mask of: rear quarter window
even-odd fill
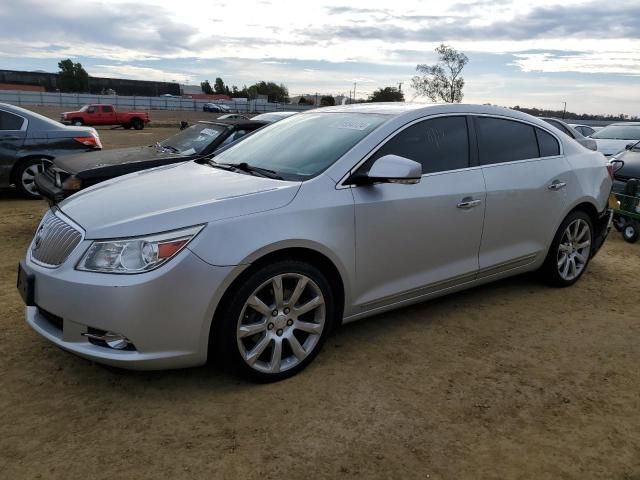
[[[9,131],[20,130],[25,120],[21,117],[17,115],[4,111],[0,111],[0,130],[5,130]]]
[[[540,128],[535,129],[539,147],[540,153],[540,157],[556,156],[560,154],[560,149],[559,144],[555,137]]]

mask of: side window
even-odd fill
[[[475,122],[478,140],[479,160],[481,165],[485,165],[515,161],[539,157],[536,135],[533,126],[521,122],[489,117],[476,117]]]
[[[21,117],[5,111],[0,111],[0,130],[20,130],[25,120]]]
[[[466,116],[451,116],[422,121],[407,128],[392,138],[379,149],[367,163],[369,168],[374,160],[388,154],[394,154],[413,160],[422,164],[422,174],[465,168],[469,167],[469,143]]]
[[[537,128],[535,129],[539,147],[540,157],[556,156],[560,154],[560,149],[559,144],[555,137],[541,129]]]
[[[93,106],[89,106],[87,109],[87,113],[95,113],[97,109]]]
[[[239,130],[234,133],[225,139],[220,146],[220,147],[225,146],[237,140],[245,135],[246,135],[247,131],[243,130]]]
[[[113,107],[111,106],[102,106],[102,112],[107,113],[112,113],[113,111]]]

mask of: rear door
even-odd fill
[[[0,186],[8,186],[11,182],[10,176],[12,168],[20,154],[25,140],[28,123],[26,119],[11,112],[0,110]]]
[[[530,124],[510,119],[485,116],[476,116],[474,120],[480,162],[486,185],[487,192],[484,228],[479,258],[480,276],[497,273],[528,264],[545,255],[568,203],[565,187],[573,176],[568,162],[561,153],[561,144],[555,136],[548,131]]]
[[[115,112],[113,106],[108,105],[104,105],[100,107],[101,112],[100,117],[100,121],[102,125],[109,125],[118,123]]]
[[[395,154],[422,163],[423,175],[420,183],[414,185],[378,184],[352,188],[355,204],[357,285],[355,303],[369,309],[430,293],[472,280],[478,270],[478,253],[480,244],[484,212],[485,189],[481,168],[473,168],[471,153],[475,151],[470,142],[467,116],[445,116],[420,121],[402,130],[380,147],[358,172],[367,172],[375,160],[386,154]]]

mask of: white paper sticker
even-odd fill
[[[180,153],[183,155],[191,155],[196,153],[195,149],[193,148],[189,148],[191,149],[186,150]]]
[[[207,128],[206,128],[200,131],[201,136],[202,135],[213,136],[217,136],[218,132],[215,130]]]

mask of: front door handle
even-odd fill
[[[481,204],[481,200],[477,199],[474,199],[470,197],[464,197],[461,202],[457,204],[457,208],[464,209],[468,209],[473,208]]]
[[[565,187],[566,187],[567,184],[565,182],[561,182],[557,180],[548,186],[549,191],[550,190],[554,190],[555,191],[560,190]]]

